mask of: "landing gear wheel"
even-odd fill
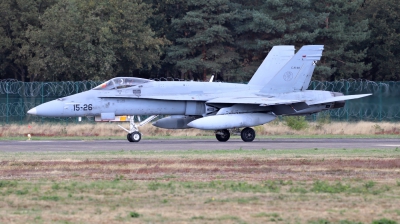
[[[130,142],[134,142],[130,133],[128,133],[127,136],[127,140]]]
[[[221,142],[225,142],[229,140],[230,136],[230,132],[226,129],[221,130],[217,131],[216,136],[217,140]]]
[[[127,138],[129,142],[139,142],[141,139],[141,133],[136,131],[127,135]]]
[[[136,131],[132,133],[131,134],[132,138],[134,142],[139,142],[141,139],[141,133]]]
[[[252,142],[255,138],[256,135],[254,130],[251,128],[244,128],[241,132],[241,137],[244,142]]]

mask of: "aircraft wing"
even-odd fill
[[[102,98],[121,98],[144,99],[166,100],[179,101],[205,101],[209,104],[255,104],[261,106],[287,105],[306,102],[308,105],[312,105],[342,101],[360,98],[368,96],[373,94],[361,94],[355,95],[339,96],[318,100],[310,101],[291,99],[284,99],[264,97],[255,96],[245,97],[217,97],[213,94],[206,94],[190,94],[180,95],[160,95],[144,96],[120,95],[101,97]]]
[[[261,106],[283,105],[287,105],[301,103],[306,102],[308,106],[309,105],[313,105],[348,100],[360,98],[368,96],[373,94],[360,94],[356,95],[338,96],[319,100],[311,101],[300,100],[292,99],[284,99],[264,97],[255,97],[257,96],[251,97],[222,97],[209,100],[205,103],[214,103],[214,104],[218,103],[241,104],[257,104]]]
[[[140,96],[141,97],[129,95],[131,96],[120,95],[101,97],[102,98],[121,98],[144,99],[166,100],[181,101],[206,101],[206,103],[215,104],[255,104],[261,106],[269,106],[283,104],[288,105],[296,103],[305,102],[305,100],[282,99],[276,98],[260,97],[256,96],[246,97],[217,97],[213,94],[203,94],[195,95],[189,94],[191,95],[164,95]]]
[[[373,94],[357,94],[359,95],[355,95],[339,96],[333,97],[320,100],[312,101],[308,101],[307,104],[309,105],[313,105],[327,103],[341,101],[349,100],[354,99],[360,98],[372,95]]]
[[[257,104],[261,106],[269,106],[283,104],[287,105],[295,103],[304,102],[304,100],[293,100],[273,98],[263,97],[224,97],[220,98],[216,98],[211,100],[209,100],[205,103],[212,103],[214,104],[219,103],[240,104]]]

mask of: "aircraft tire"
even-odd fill
[[[216,134],[216,136],[217,140],[221,142],[225,142],[229,140],[230,136],[230,132],[226,129],[221,130],[219,131],[223,133],[222,135],[220,134]]]
[[[132,136],[129,132],[127,135],[127,140],[130,142],[134,142],[132,138]]]
[[[134,143],[135,142],[139,142],[141,139],[141,133],[136,131],[132,133],[131,132],[131,137]]]
[[[254,130],[255,129],[249,128],[244,128],[241,132],[241,137],[244,142],[252,142],[255,138],[256,134]]]

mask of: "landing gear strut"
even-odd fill
[[[138,129],[138,127],[140,127],[146,124],[158,116],[159,115],[152,115],[146,119],[138,125],[137,126],[134,122],[134,116],[131,116],[130,121],[130,129],[128,130],[123,127],[119,125],[118,126],[127,132],[128,132],[127,136],[127,140],[130,142],[139,142],[141,139],[141,134]]]

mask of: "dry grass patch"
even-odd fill
[[[282,121],[277,121],[255,127],[258,135],[374,135],[378,136],[383,135],[400,135],[400,124],[396,123],[382,122],[335,122],[324,124],[316,122],[310,122],[308,128],[297,131],[290,128]],[[21,125],[17,124],[3,125],[0,126],[0,137],[25,137],[28,133],[33,136],[52,137],[56,136],[77,137],[125,137],[125,132],[118,127],[116,123],[96,123],[70,124],[32,123]],[[146,136],[176,136],[183,137],[206,136],[214,136],[213,131],[204,131],[195,129],[171,130],[158,128],[148,124],[139,130]],[[128,127],[128,122],[121,125]]]
[[[111,180],[121,175],[124,179],[137,180],[166,180],[173,179],[177,181],[190,181],[233,180],[237,181],[268,180],[294,180],[298,181],[321,180],[339,180],[344,178],[355,179],[369,179],[385,181],[389,179],[400,179],[400,158],[364,159],[360,158],[352,159],[285,159],[251,158],[220,159],[216,158],[202,159],[186,158],[169,159],[133,158],[127,159],[123,158],[108,160],[87,160],[71,162],[53,160],[49,161],[1,161],[0,174],[4,179],[36,179],[40,178],[63,179],[102,179]]]

